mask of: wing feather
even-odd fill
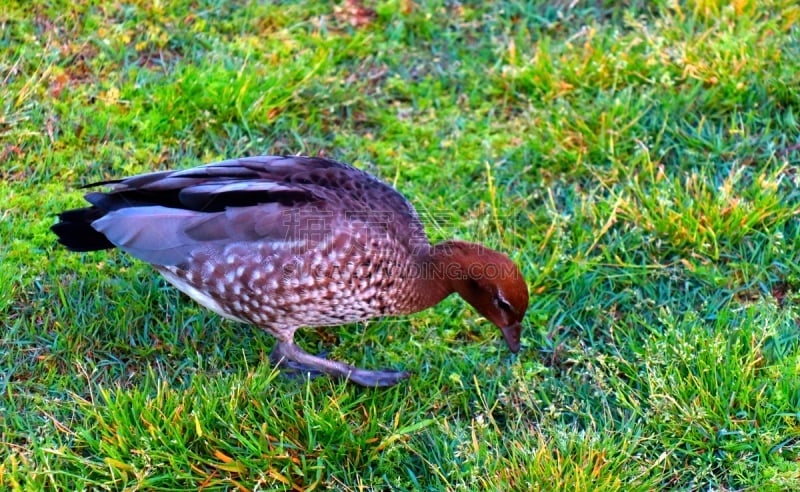
[[[332,221],[321,230],[323,237],[335,229],[350,227],[345,222],[359,220],[372,228],[414,241],[418,237],[426,241],[423,228],[413,207],[395,190],[371,175],[348,165],[327,159],[311,157],[258,156],[224,161],[184,170],[147,173],[116,181],[103,183],[111,186],[111,191],[87,193],[86,198],[92,205],[83,216],[87,217],[86,224],[103,234],[113,244],[141,259],[159,265],[176,265],[186,260],[193,250],[200,248],[213,249],[235,242],[265,240],[277,242],[306,241],[303,220],[323,218]]]

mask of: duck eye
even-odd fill
[[[494,298],[494,304],[501,310],[505,311],[514,312],[513,308],[501,295],[496,295]]]

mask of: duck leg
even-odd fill
[[[291,368],[308,372],[313,376],[322,373],[338,378],[349,380],[359,385],[367,387],[387,387],[395,385],[400,381],[409,377],[409,373],[404,371],[374,371],[362,369],[343,363],[330,360],[309,354],[292,342],[284,342],[278,341],[269,358],[279,365],[285,365]]]

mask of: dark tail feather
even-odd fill
[[[91,222],[103,216],[105,212],[95,207],[69,210],[59,214],[60,221],[50,228],[58,237],[58,241],[72,251],[83,252],[110,249],[115,247],[105,236],[91,227]]]

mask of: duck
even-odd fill
[[[367,387],[389,387],[411,376],[404,370],[368,370],[306,352],[293,341],[299,328],[345,325],[377,317],[407,315],[431,308],[455,292],[500,331],[511,352],[519,352],[522,323],[529,301],[528,287],[518,266],[505,254],[479,244],[454,239],[432,244],[413,205],[396,189],[364,170],[320,156],[255,156],[221,161],[188,169],[151,172],[130,177],[88,184],[81,188],[107,187],[106,191],[90,191],[83,196],[90,206],[63,211],[51,228],[63,246],[78,253],[116,248],[153,266],[171,285],[220,316],[259,327],[277,339],[269,360],[277,366],[311,375],[326,375]]]

